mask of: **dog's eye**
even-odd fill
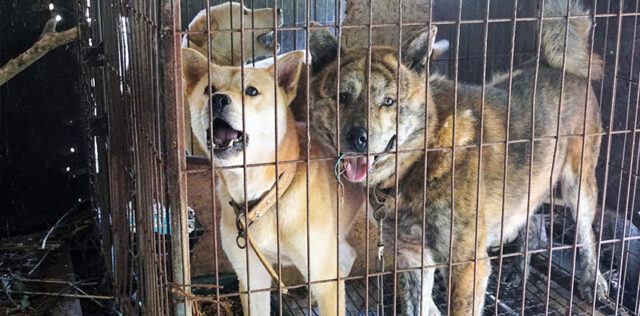
[[[258,90],[254,87],[253,86],[249,86],[245,89],[245,93],[249,96],[257,96],[259,94]]]
[[[342,103],[347,102],[349,97],[349,94],[345,92],[343,92],[339,94],[339,102]]]
[[[206,95],[213,94],[217,91],[216,90],[214,86],[207,86],[206,88],[205,86],[204,93]]]
[[[390,97],[386,97],[383,102],[382,106],[393,106],[391,105],[395,104],[396,100]]]

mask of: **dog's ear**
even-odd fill
[[[402,61],[405,66],[414,71],[421,73],[425,70],[426,61],[428,56],[432,53],[437,32],[437,26],[430,26],[432,27],[422,29],[410,37],[402,46]]]
[[[286,96],[291,100],[296,96],[298,81],[300,77],[301,70],[304,59],[304,52],[300,51],[296,51],[285,54],[277,59],[277,85],[284,91]],[[270,65],[269,70],[273,73],[275,65]]]
[[[321,70],[324,66],[332,62],[337,58],[338,50],[338,42],[336,37],[326,29],[312,29],[309,33],[309,48],[311,56],[312,72],[316,73]],[[310,22],[309,26],[317,27],[322,25],[316,22]]]
[[[187,35],[188,40],[194,44],[198,46],[204,46],[207,42],[207,31],[208,31],[206,23],[207,15],[203,14],[200,18],[192,23],[189,28],[189,32],[198,32],[196,33],[191,33]],[[215,20],[213,15],[210,10],[210,25],[211,25],[210,29],[214,30],[218,29],[217,21]]]
[[[182,62],[183,74],[186,82],[187,88],[192,87],[198,83],[202,77],[206,75],[209,68],[209,63],[208,59],[197,51],[193,49],[189,48],[182,48]]]

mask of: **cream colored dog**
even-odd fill
[[[209,8],[211,60],[214,64],[225,66],[238,66],[242,63],[241,38],[241,32],[232,30],[239,30],[241,15],[243,15],[243,22],[245,30],[250,29],[260,29],[255,31],[245,31],[244,41],[245,59],[249,59],[258,56],[273,55],[274,47],[279,48],[273,37],[273,23],[275,14],[278,26],[282,25],[283,19],[282,10],[270,8],[256,9],[249,9],[236,2],[226,2]],[[190,33],[183,38],[182,47],[188,47],[196,50],[204,56],[208,56],[207,45],[207,17],[206,10],[202,9],[190,23],[188,29]]]
[[[280,9],[267,8],[254,10],[246,8],[237,2],[226,2],[217,6],[213,6],[208,9],[209,14],[210,28],[207,28],[207,10],[201,10],[190,23],[188,29],[190,33],[184,36],[182,42],[182,48],[188,47],[196,50],[205,56],[209,56],[212,62],[221,66],[239,66],[244,61],[259,56],[272,56],[275,48],[279,48],[273,37],[273,27],[274,14],[277,18],[277,24],[281,25],[283,21],[282,13]],[[191,154],[204,156],[207,148],[192,142],[190,111],[185,111],[185,138],[187,151]],[[244,29],[260,29],[255,31],[246,31],[244,37],[244,60],[242,56],[241,41],[241,33],[232,29],[240,30],[241,15],[243,15]],[[207,48],[208,40],[206,34],[210,30],[210,56]]]
[[[306,139],[298,135],[305,130],[297,127],[288,104],[295,98],[304,52],[293,52],[279,57],[277,63],[278,78],[274,78],[274,68],[245,68],[243,86],[241,82],[241,69],[237,67],[223,67],[210,64],[206,57],[191,49],[183,49],[183,70],[185,81],[186,95],[194,113],[193,130],[198,142],[212,144],[216,167],[242,166],[244,156],[247,164],[274,163],[277,152],[279,162],[305,160]],[[344,281],[336,282],[336,278],[347,275],[355,258],[355,252],[344,239],[358,211],[364,202],[364,192],[357,184],[346,183],[344,203],[340,208],[339,229],[338,222],[336,183],[331,162],[322,160],[305,163],[279,164],[279,171],[295,166],[289,186],[281,179],[279,188],[280,194],[278,212],[273,206],[249,227],[249,233],[257,243],[257,247],[272,265],[277,263],[277,226],[279,230],[280,257],[282,265],[294,265],[305,278],[308,272],[312,282],[326,280],[311,285],[311,291],[322,315],[344,315]],[[272,279],[253,251],[239,248],[237,244],[236,212],[232,204],[244,206],[245,198],[250,206],[261,201],[275,187],[276,171],[273,164],[246,167],[246,197],[245,192],[243,168],[220,169],[216,172],[220,180],[216,189],[222,211],[220,229],[223,248],[238,276],[244,313],[248,312],[247,296],[248,282],[251,287],[250,311],[252,315],[270,315],[270,291],[252,291],[270,288]],[[324,148],[313,140],[310,151],[312,157],[327,156]],[[209,107],[213,118],[213,130],[209,133]],[[247,276],[247,250],[249,254],[250,280]],[[338,245],[341,253],[339,268],[337,259]],[[307,180],[311,189],[307,193]],[[306,249],[308,237],[310,249]],[[309,259],[312,263],[311,268],[307,264]]]

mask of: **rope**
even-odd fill
[[[347,170],[338,170],[340,169],[340,165],[339,167],[341,161],[345,156],[346,154],[342,153],[344,154],[341,154],[334,165],[334,175],[337,181],[341,183],[340,176]]]

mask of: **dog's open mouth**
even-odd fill
[[[263,34],[257,37],[258,42],[263,45],[267,47],[273,48],[277,43],[275,41],[274,33],[275,32],[271,31],[270,32]]]
[[[341,168],[344,172],[347,178],[352,182],[359,182],[363,181],[366,177],[367,173],[373,170],[374,165],[383,155],[376,155],[369,158],[367,163],[367,156],[351,157],[347,157],[341,160]],[[383,152],[388,152],[392,150],[395,144],[397,138],[394,134],[390,139],[385,148]]]
[[[229,123],[222,119],[216,118],[213,122],[213,133],[208,133],[207,137],[208,144],[209,146],[213,145],[215,155],[220,157],[229,155],[228,153],[243,151],[246,145],[246,140],[244,139],[242,131],[235,130]]]

